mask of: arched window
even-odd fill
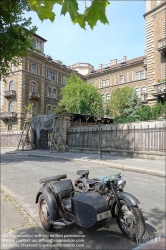
[[[53,89],[53,98],[56,98],[56,89]]]
[[[138,97],[140,97],[140,90],[141,89],[137,88],[135,90],[137,94]]]
[[[141,90],[142,93],[146,93],[147,91],[146,92],[146,87],[142,87]]]
[[[8,127],[8,131],[12,131],[12,124],[9,124]]]
[[[14,111],[14,102],[13,101],[9,103],[9,110],[7,111],[12,112]]]
[[[102,101],[104,104],[105,100],[105,95],[102,95]]]
[[[36,83],[35,82],[31,82],[31,90],[32,92],[36,92]]]
[[[110,100],[110,94],[108,92],[106,95],[106,101]]]
[[[14,90],[14,81],[12,79],[9,84],[9,90]]]
[[[47,109],[47,115],[50,115],[51,113],[51,106],[48,106]]]
[[[48,96],[51,97],[51,89],[52,88],[48,87]]]

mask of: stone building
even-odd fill
[[[112,92],[113,91],[117,88],[127,86],[133,87],[136,91],[139,97],[140,96],[142,100],[142,101],[146,102],[147,86],[147,80],[146,59],[146,55],[131,60],[127,60],[127,56],[124,56],[122,60],[118,61],[117,59],[111,60],[109,64],[105,65],[100,64],[99,69],[91,71],[86,77],[87,77],[87,81],[95,85],[99,90],[102,96],[103,102],[105,103],[110,99]]]
[[[25,115],[23,111],[25,106],[27,107],[30,103],[33,103],[33,112],[37,114],[49,114],[53,113],[56,106],[61,97],[60,96],[60,91],[62,87],[66,85],[66,77],[69,77],[72,70],[70,69],[60,61],[53,60],[50,56],[44,54],[44,44],[46,40],[38,35],[34,35],[34,42],[33,47],[39,51],[40,49],[40,53],[29,50],[27,57],[23,59],[22,63],[18,66],[10,65],[10,71],[9,75],[6,79],[6,83],[1,81],[1,111],[0,115],[1,127],[1,132],[6,131],[18,131],[22,129],[24,121]]]
[[[166,0],[146,0],[146,12],[144,16],[146,24],[146,51],[145,55],[140,57],[129,60],[128,61],[125,55],[122,60],[116,60],[118,59],[111,60],[109,64],[105,65],[100,64],[98,69],[95,70],[91,64],[91,69],[88,64],[79,63],[71,66],[80,73],[80,65],[82,72],[88,72],[85,76],[88,82],[93,84],[98,87],[100,93],[102,94],[103,100],[105,102],[110,99],[112,91],[120,87],[129,86],[133,87],[141,98],[144,103],[148,103],[150,105],[154,105],[156,102],[158,100],[163,102],[166,101]]]
[[[146,43],[147,65],[147,76],[148,96],[148,102],[153,105],[157,99],[163,102],[166,100],[166,0],[146,0],[146,12],[144,16],[146,24]]]

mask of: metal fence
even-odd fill
[[[119,129],[115,128],[105,129],[101,128],[100,132],[101,144],[101,150],[120,150],[143,151],[149,151],[166,152],[166,126],[161,127],[157,127],[151,128],[149,126],[146,128],[137,128]],[[69,131],[67,135],[67,139],[68,147],[75,148],[87,148],[97,150],[99,147],[99,128],[91,129],[87,129],[81,130],[77,129]]]

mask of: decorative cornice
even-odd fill
[[[144,17],[144,18],[150,14],[164,6],[166,6],[166,2],[162,2],[164,3],[160,4],[154,8],[147,12],[143,15]]]

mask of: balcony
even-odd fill
[[[162,38],[164,39],[160,39],[158,42],[158,49],[157,49],[160,53],[161,51],[161,53],[165,58],[166,54],[166,38]]]
[[[15,120],[17,117],[17,113],[15,112],[4,112],[0,113],[0,119],[3,120]]]
[[[166,80],[155,84],[154,85],[154,93],[152,95],[156,97],[161,101],[165,99],[166,97]]]
[[[39,93],[34,92],[30,91],[29,94],[29,99],[30,99],[33,100],[31,99],[38,100],[40,97]]]
[[[16,91],[12,90],[7,90],[9,91],[4,91],[4,97],[8,99],[9,98],[15,98],[16,96]]]

